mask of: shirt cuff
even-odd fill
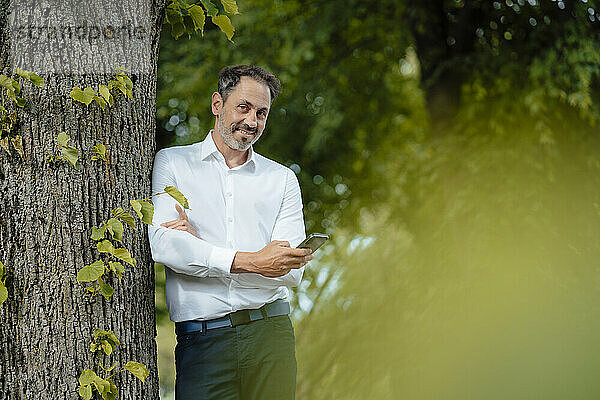
[[[210,268],[214,268],[220,271],[223,276],[230,276],[231,267],[237,250],[218,247],[214,246],[210,254],[208,263]]]

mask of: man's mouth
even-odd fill
[[[256,134],[256,131],[248,131],[244,129],[239,128],[235,130],[247,136],[252,136]]]

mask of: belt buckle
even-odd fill
[[[232,326],[234,327],[238,325],[249,324],[247,323],[251,322],[250,313],[246,310],[241,310],[230,314],[230,318]]]

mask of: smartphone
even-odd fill
[[[312,233],[301,243],[296,248],[307,248],[311,249],[313,253],[318,249],[328,240],[329,236],[326,234]]]

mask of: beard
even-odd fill
[[[248,150],[251,146],[258,138],[257,132],[257,128],[250,128],[247,124],[243,123],[235,123],[228,126],[224,126],[223,121],[224,114],[222,113],[219,118],[217,126],[219,135],[220,134],[227,146],[235,150],[244,151]],[[247,132],[253,133],[254,137],[249,138],[244,137],[243,135],[241,140],[239,140],[235,137],[234,132],[239,129],[242,129]]]

